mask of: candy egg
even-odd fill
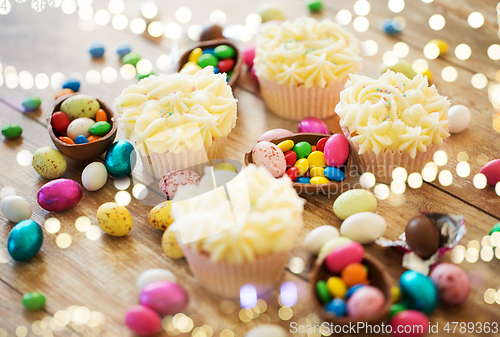
[[[1,131],[4,136],[9,139],[13,139],[17,138],[21,136],[23,130],[22,129],[18,124],[14,123],[10,123],[4,126],[3,126]]]
[[[75,144],[74,140],[68,137],[63,137],[62,136],[58,137],[59,140],[67,144]]]
[[[405,304],[410,308],[418,310],[428,314],[434,310],[438,302],[438,296],[436,288],[432,280],[428,277],[415,271],[407,271],[400,277],[400,286],[403,296]]]
[[[433,39],[428,42],[428,44],[432,44],[436,45],[439,49],[440,53],[439,55],[443,55],[447,53],[449,49],[447,42],[441,39]]]
[[[433,281],[437,288],[440,300],[447,304],[458,305],[465,302],[470,292],[470,281],[465,271],[456,265],[449,263],[441,263],[434,268],[430,274],[431,281]]]
[[[353,263],[348,265],[342,270],[341,274],[341,278],[347,287],[351,287],[357,284],[363,283],[367,281],[368,274],[367,270],[363,264],[357,263]]]
[[[324,174],[329,180],[334,181],[340,182],[344,180],[345,180],[346,177],[344,171],[343,173],[340,169],[333,167],[326,167],[323,172]]]
[[[327,282],[327,287],[332,297],[341,297],[341,298],[345,297],[345,296],[347,292],[347,287],[343,280],[341,278],[337,277],[330,277]]]
[[[324,185],[329,183],[330,182],[327,178],[319,176],[316,176],[311,178],[310,183],[313,185]]]
[[[105,48],[104,44],[99,42],[94,42],[96,43],[92,43],[89,48],[89,53],[90,53],[92,58],[99,58],[103,57],[105,52]]]
[[[24,294],[22,298],[22,306],[28,310],[39,310],[43,308],[45,306],[46,300],[45,296],[42,293],[34,291],[36,292],[32,292]]]
[[[234,68],[235,63],[234,59],[226,59],[219,61],[219,62],[217,66],[220,72],[228,72],[232,69]]]
[[[325,177],[324,171],[326,170],[322,167],[312,167],[309,172],[311,177]]]
[[[281,149],[283,153],[285,153],[291,150],[294,146],[295,145],[293,141],[291,140],[284,140],[278,144],[278,147]]]
[[[488,185],[495,186],[499,181],[500,183],[500,159],[496,159],[487,163],[481,170],[480,173],[484,174],[486,176]]]
[[[161,243],[162,249],[166,256],[172,259],[179,259],[184,257],[184,254],[181,249],[177,241],[174,230],[173,226],[170,226],[164,233],[162,237],[162,241]]]
[[[142,336],[148,336],[153,335],[160,331],[162,327],[162,321],[160,316],[156,312],[151,309],[144,306],[139,305],[135,305],[127,309],[125,316],[125,323],[130,330],[135,333]]]
[[[128,234],[131,230],[133,225],[133,221],[132,217],[130,213],[125,207],[112,202],[108,202],[100,206],[97,212],[97,218],[99,225],[103,231],[111,235],[116,236],[123,236]]]
[[[267,131],[259,137],[258,142],[264,141],[268,141],[273,139],[283,137],[290,136],[294,134],[292,131],[285,129],[273,129]]]
[[[308,171],[309,167],[309,163],[307,159],[304,158],[297,160],[293,167],[297,167],[299,171],[299,176],[301,176],[305,174]]]
[[[35,170],[38,174],[44,178],[49,179],[59,178],[61,176],[65,173],[67,166],[66,160],[62,154],[57,150],[53,148],[49,147],[44,147],[36,150],[33,154],[32,165]]]
[[[367,244],[373,242],[385,233],[387,226],[386,221],[380,215],[370,212],[360,212],[347,217],[341,226],[340,231],[342,235],[362,244]]]
[[[377,206],[377,200],[374,195],[370,192],[366,190],[360,189],[354,189],[345,192],[340,195],[335,201],[333,205],[333,211],[340,219],[344,220],[348,217],[356,213],[363,212],[374,212]]]
[[[252,68],[254,63],[255,53],[256,49],[256,45],[254,43],[250,42],[251,43],[247,43],[244,48],[242,54],[244,62],[246,63],[249,68]]]
[[[307,142],[303,141],[297,143],[293,146],[292,151],[296,152],[297,156],[297,159],[307,158],[311,153],[312,152],[312,148],[310,144]]]
[[[325,304],[326,303],[330,301],[331,301],[332,297],[328,288],[327,283],[327,282],[323,280],[319,280],[321,281],[318,281],[315,288],[316,288],[316,294],[321,303]]]
[[[141,289],[148,284],[159,281],[165,281],[173,283],[176,283],[177,277],[170,271],[166,269],[158,268],[153,268],[145,271],[137,278],[136,284],[139,290],[143,290]]]
[[[188,57],[188,62],[197,62],[199,58],[200,58],[203,53],[203,50],[200,48],[196,48],[192,50]]]
[[[67,129],[71,122],[70,118],[63,112],[62,111],[58,111],[53,114],[51,118],[51,124],[53,129],[59,132],[66,132]]]
[[[70,89],[74,92],[75,92],[79,91],[81,83],[80,82],[77,78],[68,78],[63,81],[62,86],[63,89]]]
[[[403,26],[398,20],[392,19],[387,19],[382,22],[382,28],[385,33],[390,35],[399,33],[403,30]]]
[[[201,177],[196,173],[192,171],[182,169],[184,170],[178,170],[172,171],[166,174],[161,180],[159,184],[159,188],[165,195],[171,199],[173,199],[177,190],[180,186],[187,185],[198,185],[201,179]]]
[[[214,166],[214,171],[220,170],[227,171],[231,171],[237,173],[238,173],[238,171],[234,165],[230,163],[224,162],[220,163],[219,163]]]
[[[259,7],[257,12],[261,17],[262,24],[263,23],[276,20],[282,21],[286,20],[286,16],[285,15],[281,9],[275,5],[271,3],[267,3],[260,6]]]
[[[226,45],[220,45],[215,48],[214,49],[214,53],[217,58],[222,59],[229,59],[235,56],[236,52],[234,48],[230,46]]]
[[[122,63],[125,64],[129,64],[134,66],[134,68],[137,64],[142,58],[140,54],[136,52],[132,51],[131,52],[127,54],[122,57]]]
[[[88,137],[87,138],[88,143],[91,143],[96,141],[102,138],[103,137],[92,135]]]
[[[416,74],[415,70],[413,68],[413,64],[403,59],[401,59],[395,64],[390,66],[384,63],[381,66],[381,72],[382,74],[386,72],[387,70],[391,70],[397,73],[398,72],[403,74],[410,79],[413,79]]]
[[[37,197],[37,201],[40,206],[47,211],[56,212],[63,211],[77,205],[83,196],[83,192],[81,186],[76,181],[69,179],[55,179],[42,186],[38,192]]]
[[[85,135],[80,135],[76,137],[74,141],[75,144],[85,144],[89,142]]]
[[[307,4],[309,11],[310,11],[314,13],[320,12],[323,8],[323,2],[320,0],[307,0]]]
[[[261,325],[254,328],[249,331],[244,337],[288,337],[289,335],[286,330],[279,326],[270,324],[271,325]]]
[[[96,114],[95,119],[96,122],[107,122],[108,120],[106,112],[102,109],[99,109]]]
[[[8,251],[12,258],[17,261],[27,261],[36,255],[43,243],[43,231],[39,224],[32,220],[23,220],[13,227],[8,237],[7,245]]]
[[[333,314],[337,317],[341,317],[346,316],[347,312],[346,304],[345,301],[340,298],[335,298],[325,306],[325,311]]]
[[[324,153],[320,151],[314,151],[309,154],[307,158],[309,162],[311,168],[318,167],[322,167],[322,168],[326,167],[326,163],[324,155]]]
[[[305,117],[298,125],[298,133],[321,133],[325,134],[330,135],[330,132],[327,125],[320,119],[315,117]]]
[[[131,52],[131,45],[127,43],[120,43],[116,48],[116,52],[120,58]]]
[[[323,137],[317,142],[316,147],[316,151],[319,151],[324,152],[324,148],[326,144],[327,140],[328,142],[329,137]]]
[[[97,112],[100,108],[100,104],[97,100],[90,96],[82,94],[78,94],[65,99],[61,106],[61,111],[65,113],[69,118],[72,121],[78,118],[86,117],[89,118],[95,118]]]
[[[389,310],[388,317],[390,319],[394,316],[408,309],[405,305],[401,303],[397,303],[392,305]]]
[[[111,129],[111,124],[105,121],[99,121],[92,125],[89,130],[92,135],[103,136],[107,134]]]
[[[283,152],[279,149],[277,145],[267,141],[261,141],[255,145],[252,151],[252,156],[253,162],[258,166],[264,166],[274,177],[278,178],[284,175],[286,171],[286,161]]]
[[[347,311],[349,315],[354,318],[358,318],[367,317],[374,314],[380,310],[381,310],[385,302],[385,297],[381,290],[375,287],[366,285],[359,289],[351,296],[347,302]]]
[[[134,147],[131,143],[124,140],[120,140],[113,143],[110,147],[106,153],[105,158],[105,162],[106,168],[111,175],[117,178],[121,178],[130,174],[135,166],[137,157]]]
[[[428,333],[429,329],[429,320],[426,315],[418,311],[412,310],[407,310],[397,314],[391,319],[389,323],[392,329],[392,336],[397,337],[419,337],[424,336]],[[412,333],[404,332],[410,325],[412,328]]]
[[[30,218],[32,214],[32,209],[30,204],[27,200],[20,196],[15,195],[11,195],[6,197],[2,199],[0,206],[2,212],[5,217],[10,221],[17,223],[23,220],[26,220]]]
[[[310,184],[310,178],[306,177],[298,177],[295,182],[305,184]]]
[[[85,188],[90,191],[96,191],[103,187],[106,184],[108,175],[107,176],[107,171],[105,165],[100,162],[93,162],[85,167],[82,173],[82,183]]]
[[[164,281],[158,281],[145,285],[142,289],[139,299],[140,303],[144,306],[154,310],[163,316],[170,315],[174,315],[184,310],[188,303],[188,296],[185,290],[180,286],[175,283]]]
[[[306,250],[312,254],[317,254],[323,245],[327,242],[338,237],[339,237],[339,232],[334,226],[324,225],[326,226],[321,226],[314,229],[307,235],[304,242],[304,246]]]
[[[91,136],[90,129],[95,122],[95,121],[91,119],[86,117],[81,117],[83,118],[78,118],[72,121],[69,125],[67,129],[67,136],[75,141],[77,137],[81,135],[85,138]]]
[[[210,54],[203,54],[198,60],[197,62],[200,67],[204,68],[208,66],[211,66],[215,67],[217,66],[219,61],[218,60],[214,55]]]
[[[351,286],[348,290],[346,294],[346,298],[349,299],[354,293],[355,292],[362,287],[366,285],[364,284],[356,284],[358,285]]]
[[[330,252],[325,261],[327,269],[333,273],[340,273],[344,267],[352,263],[361,262],[363,259],[364,254],[364,250],[362,245],[356,242],[349,242],[338,246],[332,251]]]
[[[288,151],[284,153],[286,164],[287,168],[288,168],[294,165],[297,160],[297,154],[293,151]]]
[[[342,166],[346,161],[348,157],[349,153],[349,145],[345,137],[341,134],[335,134],[330,136],[326,143],[325,142],[324,153],[325,158],[327,166]]]
[[[56,100],[61,97],[64,96],[69,95],[73,93],[74,93],[74,91],[68,88],[64,89],[62,89],[56,93],[55,98]]]
[[[392,302],[395,303],[400,302],[402,298],[401,290],[398,286],[395,286],[391,287]]]
[[[407,243],[414,253],[424,259],[428,258],[438,250],[440,243],[440,234],[436,226],[431,219],[423,215],[418,215],[420,216],[413,217],[407,224],[405,232]]]
[[[148,217],[150,224],[154,227],[163,231],[167,230],[170,225],[174,222],[174,220],[171,215],[171,201],[167,200],[167,201],[161,203],[154,207],[150,212]]]
[[[318,253],[317,264],[322,263],[325,258],[337,247],[345,243],[353,242],[352,241],[352,240],[346,237],[337,237],[339,238],[332,239],[327,241],[320,249]]]
[[[22,100],[22,105],[24,109],[24,111],[29,112],[33,111],[37,109],[41,106],[41,100],[39,96],[37,95],[26,95]]]
[[[291,180],[293,182],[295,182],[297,179],[299,175],[299,170],[298,168],[294,166],[287,169],[286,174]]]
[[[471,112],[466,106],[462,105],[453,105],[448,109],[449,127],[449,133],[459,133],[465,130],[469,125],[471,121]]]

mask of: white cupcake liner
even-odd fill
[[[216,159],[222,159],[224,155],[227,136],[214,139],[211,146],[207,147],[206,146],[197,151],[190,150],[186,150],[179,153],[175,153],[167,152],[159,154],[152,151],[145,145],[141,144],[138,151],[142,161],[143,165],[148,173],[158,179],[160,179],[169,172],[181,169],[189,169],[193,170],[194,167],[203,167],[210,164],[211,160]],[[203,172],[202,168],[200,173],[199,174]]]
[[[219,296],[227,298],[239,298],[241,287],[246,284],[252,284],[256,289],[258,294],[262,294],[269,291],[278,283],[282,276],[288,257],[288,252],[284,253],[276,253],[263,257],[259,257],[255,261],[236,264],[225,262],[213,262],[208,255],[199,253],[186,245],[181,246],[181,247],[193,273],[201,285],[211,292]]]
[[[270,110],[282,117],[294,120],[301,120],[306,117],[316,117],[321,119],[330,117],[335,115],[335,107],[340,98],[340,92],[344,89],[347,76],[335,83],[330,83],[325,87],[315,87],[307,88],[303,85],[298,86],[288,85],[281,85],[276,82],[259,77],[259,81],[261,94]]]

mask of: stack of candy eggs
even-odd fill
[[[222,44],[212,48],[207,48],[203,49],[199,47],[195,48],[190,53],[187,61],[182,67],[180,71],[182,73],[187,73],[192,74],[208,66],[212,66],[215,73],[226,73],[227,75],[226,81],[229,81],[233,74],[233,70],[235,67],[237,60],[236,58],[237,54],[236,49],[229,45]]]
[[[84,144],[96,141],[107,134],[111,131],[111,124],[109,123],[107,114],[100,106],[99,102],[95,99],[87,95],[77,94],[67,98],[61,105],[60,110],[53,113],[51,120],[52,127],[58,139],[63,142],[69,144]]]

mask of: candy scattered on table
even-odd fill
[[[150,212],[148,216],[148,219],[151,225],[156,228],[163,231],[167,230],[168,228],[174,221],[171,214],[171,201],[167,200],[155,206]]]
[[[377,200],[375,196],[370,191],[362,189],[355,189],[344,192],[340,195],[335,201],[333,205],[333,211],[340,219],[345,220],[350,216],[357,213],[362,212],[374,212],[377,206]]]
[[[164,233],[162,237],[162,241],[161,243],[162,249],[166,256],[172,259],[179,259],[184,257],[184,254],[179,245],[176,238],[173,226],[172,224]]]
[[[208,25],[203,27],[199,40],[202,41],[206,41],[218,39],[222,39],[224,38],[223,33],[223,28],[218,25],[213,24],[215,25]]]
[[[32,208],[30,204],[27,200],[20,196],[15,195],[11,195],[6,197],[2,199],[0,206],[2,212],[5,217],[10,221],[17,223],[21,221],[26,220],[30,218],[32,214]]]
[[[439,298],[443,303],[454,305],[458,305],[465,302],[470,292],[470,281],[465,271],[455,264],[447,263],[441,263],[433,269],[429,276],[434,283],[437,289]]]
[[[132,51],[131,52],[123,56],[121,61],[122,61],[123,64],[129,64],[134,66],[134,68],[137,64],[142,58],[139,53]]]
[[[394,316],[408,309],[404,304],[400,303],[396,303],[392,305],[391,304],[388,315],[388,319],[390,319]]]
[[[80,88],[81,84],[79,80],[76,78],[68,78],[64,80],[62,84],[62,89],[69,89],[73,91],[74,92],[78,92]]]
[[[201,178],[198,174],[193,171],[183,169],[179,170],[172,171],[168,173],[160,180],[159,187],[160,189],[168,198],[173,199],[177,190],[180,186],[187,185],[196,185],[200,182]]]
[[[307,2],[307,6],[310,12],[314,13],[321,12],[323,8],[323,2],[320,0],[306,0]]]
[[[306,237],[304,244],[305,249],[312,254],[318,254],[319,251],[324,244],[329,241],[339,237],[339,231],[335,227],[326,225],[325,226],[321,226],[313,229]]]
[[[491,235],[496,232],[500,232],[500,222],[496,224],[492,229],[489,234],[490,235]]]
[[[146,336],[150,336],[155,334],[161,330],[162,326],[162,321],[160,316],[153,310],[144,306],[140,305],[136,305],[127,309],[125,316],[125,323],[130,330],[135,333],[139,335]]]
[[[51,181],[42,186],[39,190],[37,196],[37,201],[40,206],[47,211],[58,212],[68,209],[78,204],[82,198],[83,192],[80,184],[73,180],[60,178]]]
[[[18,124],[14,123],[10,123],[3,126],[1,131],[4,136],[9,139],[15,139],[21,136],[23,130],[22,129]]]
[[[157,281],[147,284],[142,288],[139,299],[140,304],[153,310],[160,314],[161,316],[174,315],[184,310],[188,303],[188,296],[185,290],[180,286],[175,283],[164,281]]]
[[[393,19],[387,19],[382,22],[382,30],[387,34],[397,34],[403,31],[403,27],[401,23],[397,20]]]
[[[120,43],[116,48],[116,52],[120,58],[128,54],[132,51],[131,45],[128,43]]]
[[[48,179],[53,179],[61,177],[65,172],[67,168],[67,164],[65,159],[63,155],[57,150],[53,148],[49,147],[43,147],[36,150],[33,154],[32,165],[35,171],[42,177]]]
[[[272,139],[294,135],[295,134],[291,131],[286,129],[277,128],[279,129],[275,129],[269,130],[264,133],[259,137],[257,142],[266,141],[272,140]]]
[[[57,99],[63,96],[69,95],[73,93],[74,93],[74,91],[68,88],[64,89],[62,89],[56,93],[55,98],[56,99]]]
[[[22,304],[25,309],[30,310],[39,310],[43,308],[45,306],[46,300],[45,296],[41,293],[36,291],[34,292],[27,293],[22,296]]]
[[[89,47],[89,53],[90,53],[92,58],[100,58],[104,56],[105,51],[105,47],[103,43],[97,42],[93,42]]]
[[[386,232],[387,226],[385,219],[380,215],[370,212],[360,212],[351,215],[345,219],[341,226],[340,230],[340,234],[362,244],[372,243]]]
[[[261,16],[262,22],[263,23],[270,21],[279,20],[277,21],[282,21],[286,20],[286,16],[280,8],[274,4],[270,3],[266,3],[258,7],[257,13]]]
[[[500,182],[500,159],[496,159],[489,162],[481,169],[480,173],[484,174],[486,176],[488,185],[495,186]]]
[[[403,296],[404,302],[409,308],[421,311],[424,313],[428,314],[434,310],[438,303],[438,296],[436,288],[432,280],[428,277],[415,271],[407,271],[401,276],[399,285]]]
[[[436,225],[432,221],[432,220],[424,215],[418,215],[420,216],[413,217],[407,224],[405,232],[407,244],[412,250],[416,254],[422,258],[426,259],[433,255],[438,250],[440,243],[440,234]]]
[[[381,72],[382,74],[386,72],[387,70],[391,70],[395,72],[398,72],[403,74],[410,79],[413,79],[416,74],[417,74],[413,68],[413,67],[412,63],[408,62],[409,61],[403,59],[399,59],[396,64],[392,65],[386,65],[385,63],[381,65]]]
[[[22,98],[22,105],[24,109],[24,111],[29,112],[31,112],[37,110],[41,105],[41,100],[39,96],[37,95],[31,94],[33,95],[28,95]]]
[[[100,189],[105,185],[107,181],[107,177],[108,177],[106,168],[104,164],[100,162],[93,162],[86,166],[82,173],[82,177],[81,178],[83,186],[89,191],[96,191]]]
[[[158,268],[153,268],[145,271],[139,276],[136,282],[137,287],[140,291],[145,286],[151,283],[159,281],[165,281],[173,283],[177,283],[177,277],[170,271],[166,269]]]
[[[298,125],[298,133],[323,133],[330,136],[330,132],[327,125],[320,119],[315,117],[305,117]]]
[[[13,227],[8,237],[7,246],[8,251],[14,261],[26,261],[34,257],[41,248],[43,241],[43,231],[39,224],[32,220],[27,219],[20,222]]]
[[[449,132],[453,134],[455,133],[459,133],[465,130],[470,125],[471,119],[471,112],[466,106],[462,105],[453,105],[448,109],[449,125]]]
[[[97,220],[102,230],[108,234],[119,237],[126,235],[131,231],[133,224],[133,220],[131,215],[129,211],[123,206],[117,204],[113,202],[109,202],[100,206],[97,212]]]
[[[117,178],[121,178],[130,174],[135,166],[137,159],[137,155],[133,145],[131,143],[124,140],[120,140],[113,143],[110,147],[106,153],[105,158],[105,164],[106,168],[111,175]]]

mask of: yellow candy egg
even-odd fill
[[[216,164],[214,167],[214,171],[217,170],[223,170],[232,171],[236,173],[238,173],[238,172],[235,166],[231,164],[226,162],[221,162],[223,163]]]
[[[159,204],[153,208],[150,212],[148,217],[150,224],[154,227],[163,231],[165,231],[174,221],[171,215],[171,201],[166,201]]]
[[[181,70],[180,73],[185,74],[194,74],[203,68],[194,63],[189,62],[185,64]]]
[[[316,177],[325,177],[324,172],[324,168],[322,167],[314,167],[310,169],[310,174],[311,178]]]
[[[326,162],[325,157],[323,152],[319,151],[314,151],[309,155],[307,159],[308,159],[310,167],[326,167]]]
[[[200,58],[203,53],[203,50],[200,48],[195,48],[190,54],[188,58],[188,62],[197,62],[199,58]]]
[[[304,175],[307,171],[309,167],[309,163],[307,159],[306,158],[302,158],[302,159],[297,160],[294,166],[298,168],[299,172],[299,176],[300,176]]]
[[[127,234],[131,231],[133,224],[133,220],[131,215],[129,211],[124,207],[112,202],[108,202],[100,206],[97,212],[97,219],[100,226],[102,230],[111,235],[116,236],[123,236]]]
[[[165,231],[162,237],[162,249],[166,256],[172,259],[179,259],[184,257],[184,255],[176,239],[175,234],[171,227]]]
[[[429,82],[432,79],[433,75],[430,69],[427,69],[422,75],[426,76]]]
[[[325,177],[316,176],[316,177],[311,178],[310,183],[314,185],[318,185],[327,184],[331,181]]]
[[[327,282],[327,287],[330,293],[333,297],[337,297],[344,298],[347,292],[347,287],[342,279],[338,277],[330,277]]]
[[[395,286],[394,285],[391,289],[392,299],[392,303],[397,303],[401,301],[402,297],[401,291],[399,287]]]
[[[447,53],[449,49],[448,43],[443,40],[439,39],[434,39],[430,41],[429,40],[429,44],[434,44],[438,47],[440,51],[440,55],[443,55]]]
[[[291,140],[286,140],[279,143],[278,146],[282,151],[284,153],[291,150],[294,146],[295,145],[293,141]]]

